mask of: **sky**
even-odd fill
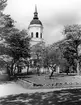
[[[44,28],[43,32],[43,36],[45,41],[47,44],[51,44],[58,41],[63,39],[64,38],[63,31],[65,25],[76,24],[81,24],[81,0],[8,0],[7,4],[7,8],[6,6],[4,13],[6,14],[10,14],[12,18],[16,21],[16,27],[20,29],[27,29],[30,23],[33,18],[34,15],[33,14],[35,10],[35,5],[37,5],[38,16],[42,23]]]

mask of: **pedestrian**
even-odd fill
[[[53,75],[54,71],[56,71],[56,64],[50,66],[52,70],[52,71],[49,77],[51,80],[51,78]]]

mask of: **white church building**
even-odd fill
[[[31,38],[31,46],[32,46],[40,42],[44,42],[43,35],[43,25],[41,21],[39,20],[38,15],[37,8],[35,5],[35,9],[34,16],[28,27],[28,34]],[[31,59],[32,62],[30,63],[34,64],[34,58],[35,60],[34,53],[31,52],[32,57],[31,58]],[[59,73],[59,69],[58,69],[55,71]]]
[[[35,5],[35,10],[33,19],[30,23],[28,27],[28,33],[31,38],[31,45],[34,45],[38,43],[39,42],[43,41],[43,26],[41,21],[39,20],[38,16],[37,7]]]

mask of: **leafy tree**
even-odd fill
[[[4,54],[6,54],[6,50],[4,41],[3,36],[4,31],[3,31],[5,28],[5,24],[7,21],[6,22],[5,17],[8,15],[3,14],[3,10],[4,10],[7,4],[7,0],[0,0],[0,58],[1,56],[0,63],[0,68],[5,67],[6,62],[5,62],[4,58]]]
[[[7,57],[9,54],[8,53],[9,50],[8,50],[8,44],[6,40],[10,36],[11,30],[13,30],[13,24],[12,24],[13,23],[12,20],[9,15],[5,15],[2,13],[2,15],[1,15],[1,24],[0,24],[0,56],[2,56],[3,57],[3,60],[6,66],[7,65],[8,66],[9,63],[10,61],[7,60]],[[6,61],[5,61],[3,56],[5,56],[6,59]],[[8,71],[8,69],[7,69],[7,72],[10,74]],[[9,59],[9,58],[8,58]],[[11,59],[11,58],[10,58]],[[7,67],[8,68],[8,67]]]
[[[72,72],[70,71],[70,67],[73,66],[73,62],[71,62],[71,59],[68,59],[69,56],[69,52],[67,52],[67,54],[66,54],[66,50],[65,49],[68,49],[66,47],[67,46],[67,40],[65,39],[65,41],[63,41],[62,43],[60,43],[60,45],[58,46],[61,53],[62,54],[61,59],[59,59],[61,67],[62,70],[61,70],[62,72],[66,72],[67,74],[68,75],[69,72]],[[67,59],[66,59],[67,56]],[[67,55],[68,54],[68,56]],[[68,51],[68,50],[67,50]]]
[[[15,31],[12,33],[11,34],[9,37],[6,37],[7,49],[7,53],[11,58],[12,56],[12,60],[11,69],[13,74],[13,72],[14,64],[20,60],[22,58],[24,58],[25,59],[30,57],[30,42],[29,44],[30,40],[30,39],[28,35],[25,31],[23,32],[24,31],[19,31],[15,32]],[[17,67],[19,67],[18,65]]]
[[[7,69],[7,73],[8,71],[9,75],[13,75],[14,71],[13,72],[14,66],[16,63],[16,62],[19,62],[21,61],[19,60],[23,58],[26,59],[29,57],[30,57],[30,39],[26,31],[24,30],[21,31],[16,28],[15,28],[14,24],[14,20],[9,16],[11,15],[7,15],[3,14],[2,9],[3,11],[6,6],[6,4],[7,0],[0,0],[0,56],[2,56],[3,58],[3,60],[7,66],[6,65]],[[5,61],[3,55],[4,57],[5,55],[6,60]],[[8,60],[9,58],[10,60],[10,61]],[[20,63],[17,63],[18,64]]]
[[[54,65],[57,64],[55,65],[60,67],[60,69],[61,72],[66,72],[66,69],[65,68],[69,66],[67,65],[69,65],[67,61],[64,57],[63,52],[65,46],[64,45],[64,44],[66,40],[64,39],[62,40],[57,42],[52,44],[53,45],[47,46],[46,51],[46,53],[44,61],[45,66],[49,69],[50,67],[52,71],[53,72],[56,70]],[[67,73],[68,75],[69,70]],[[52,73],[52,74],[53,74],[53,73]]]
[[[49,46],[45,46],[43,54],[43,64],[44,68],[45,68],[49,69],[49,65],[50,63],[49,58],[50,60],[49,51]]]
[[[72,66],[72,64],[76,66],[77,74],[79,75],[80,70],[80,66],[81,58],[80,60],[81,56],[79,52],[79,48],[81,45],[81,25],[67,25],[69,26],[65,26],[64,31],[64,35],[66,36],[67,42],[66,40],[66,45],[64,53],[64,57],[66,58],[70,65],[71,64]]]
[[[1,57],[3,55],[7,56],[6,55],[10,57],[11,59],[12,57],[11,62],[5,62],[7,65],[8,66],[7,69],[8,73],[10,71],[9,75],[10,74],[13,75],[14,71],[13,72],[14,64],[20,60],[22,58],[26,59],[27,58],[30,56],[29,51],[30,53],[29,49],[30,51],[30,39],[26,31],[24,30],[20,31],[16,28],[14,26],[14,22],[9,15],[5,15],[4,14],[3,19],[1,26],[2,25],[0,28],[1,33],[0,35],[1,39],[0,43],[1,41],[0,46],[0,53]]]
[[[7,0],[0,0],[0,11],[4,10],[7,4]]]
[[[37,44],[32,46],[31,49],[31,55],[32,59],[34,62],[34,67],[38,68],[37,69],[38,74],[39,74],[39,70],[42,66],[43,68],[44,60],[44,55],[45,43],[43,41],[38,43]]]

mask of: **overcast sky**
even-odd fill
[[[6,15],[7,14],[10,14],[12,18],[16,21],[17,21],[16,26],[21,29],[23,29],[23,28],[27,29],[30,22],[33,18],[33,14],[35,9],[35,3],[37,6],[38,14],[39,18],[41,21],[44,27],[44,34],[43,32],[44,39],[47,44],[50,44],[57,41],[62,39],[63,37],[62,33],[63,29],[63,26],[69,24],[80,24],[81,22],[81,0],[8,0],[8,4],[5,10]]]

